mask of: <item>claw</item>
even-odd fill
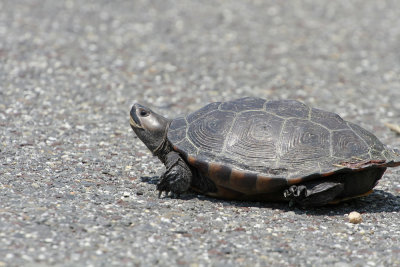
[[[168,170],[163,174],[161,175],[156,187],[159,192],[158,195],[159,198],[162,198],[164,191],[165,193],[165,198],[167,197],[174,198],[182,192],[185,192],[190,185],[191,173],[189,169],[182,165],[180,165],[174,161],[170,167],[166,168]]]

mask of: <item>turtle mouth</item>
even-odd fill
[[[130,112],[130,124],[132,128],[139,128],[143,129],[142,125],[141,124],[139,119],[136,114],[136,110],[135,106],[133,106]]]
[[[136,128],[144,128],[142,126],[135,122],[135,121],[130,115],[130,123],[131,127]]]

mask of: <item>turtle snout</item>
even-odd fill
[[[137,112],[139,104],[134,104],[131,109],[130,114],[130,125],[133,127],[137,128],[141,128],[140,118],[139,120],[137,113]]]
[[[134,104],[131,109],[130,112],[130,117],[133,118],[136,116],[136,104]]]

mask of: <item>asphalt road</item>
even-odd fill
[[[164,167],[133,134],[129,126],[129,110],[133,102],[141,102],[170,118],[193,111],[210,102],[253,96],[271,99],[296,99],[310,105],[339,113],[343,118],[359,124],[374,133],[386,144],[400,147],[400,137],[386,127],[385,122],[400,124],[400,1],[390,1],[240,1],[105,1],[2,0],[0,4],[0,266],[240,266],[400,266],[400,168],[388,170],[373,194],[364,198],[335,206],[306,210],[291,208],[286,204],[223,201],[193,194],[183,195],[180,199],[158,198],[154,186]],[[357,210],[364,218],[361,224],[350,224],[346,215]]]

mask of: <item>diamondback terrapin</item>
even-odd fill
[[[227,199],[267,201],[289,201],[305,206],[318,206],[368,194],[377,183],[387,168],[400,165],[400,153],[385,146],[371,133],[357,125],[344,120],[337,114],[310,107],[300,102],[292,100],[266,100],[258,98],[243,98],[232,101],[211,103],[186,116],[170,120],[139,104],[134,104],[130,112],[130,125],[136,134],[154,155],[158,157],[166,166],[166,171],[161,177],[157,187],[160,193],[164,192],[178,195],[185,192],[190,188],[206,195]]]

